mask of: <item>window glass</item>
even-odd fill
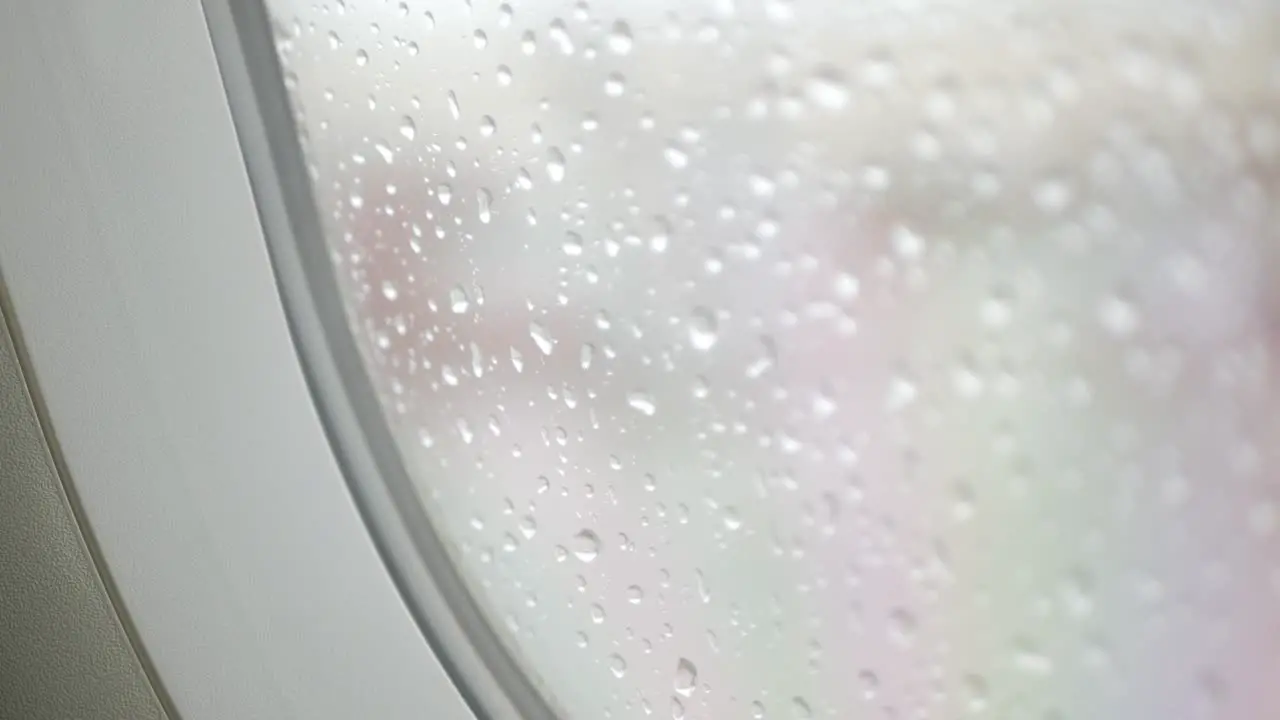
[[[350,322],[427,511],[494,627],[552,703],[571,718],[1223,718],[1249,720],[1280,714],[1280,46],[1280,9],[1271,1],[951,2],[944,0],[720,0],[476,1],[272,0],[281,54]]]

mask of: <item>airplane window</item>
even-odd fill
[[[489,624],[550,705],[566,718],[1034,718],[1261,718],[1280,714],[1280,259],[1280,6],[1266,1],[652,0],[270,0],[278,48],[349,324],[421,503]]]

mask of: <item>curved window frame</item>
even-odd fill
[[[313,194],[265,3],[255,0],[205,0],[205,12],[290,329],[312,397],[344,475],[378,550],[423,634],[473,712],[481,719],[552,720],[560,716],[519,666],[472,596],[418,497],[347,322],[346,311]]]

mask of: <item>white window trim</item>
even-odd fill
[[[463,720],[474,717],[425,640],[385,568],[350,494],[310,396],[287,326],[205,18],[198,4],[147,0],[70,0],[56,3],[0,3],[0,94],[6,104],[0,127],[0,262],[49,418],[91,530],[120,592],[121,600],[181,717],[187,720],[242,718],[433,718]]]

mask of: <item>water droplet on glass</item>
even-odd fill
[[[604,89],[607,96],[615,98],[620,97],[625,93],[626,85],[625,77],[618,73],[612,73],[607,77],[604,85]]]
[[[838,410],[838,405],[829,387],[821,387],[814,392],[812,399],[811,405],[814,416],[820,419],[824,419],[828,418]]]
[[[978,675],[966,675],[963,682],[967,696],[967,704],[969,712],[976,714],[984,712],[988,705],[988,690],[986,680]]]
[[[794,720],[810,720],[812,717],[812,711],[807,701],[801,697],[793,697],[791,703],[792,716]]]
[[[984,299],[980,307],[979,316],[984,325],[993,329],[1003,328],[1011,322],[1013,315],[1013,310],[1009,298],[1002,293],[996,292]]]
[[[678,661],[675,673],[673,685],[675,691],[681,695],[687,697],[691,696],[697,690],[697,667],[689,660],[682,657]]]
[[[768,199],[773,197],[776,192],[776,184],[772,179],[759,174],[753,174],[748,177],[748,186],[752,194],[757,197],[763,199]]]
[[[567,27],[564,21],[560,19],[557,19],[552,21],[548,29],[548,35],[556,44],[563,55],[572,55],[575,51],[575,47],[571,37],[568,32]]]
[[[704,604],[709,604],[711,600],[710,592],[706,582],[705,576],[701,570],[695,571],[695,578],[696,590],[700,600]]]
[[[876,697],[879,687],[879,680],[875,673],[870,670],[862,670],[858,676],[859,681],[862,686],[863,693],[863,698],[868,701],[872,700]]]
[[[758,379],[775,367],[777,360],[777,348],[772,338],[766,336],[760,339],[759,354],[756,359],[749,364],[746,369],[746,376],[751,379]]]
[[[450,114],[454,120],[460,119],[461,111],[456,95],[453,91],[449,91],[446,98],[448,107]]]
[[[609,656],[609,667],[612,674],[617,678],[621,678],[626,674],[627,668],[627,664],[624,658],[620,655],[615,653]]]
[[[618,55],[626,55],[631,52],[633,44],[633,38],[630,26],[625,21],[618,21],[613,24],[607,42],[609,49],[614,53]]]
[[[446,385],[453,386],[457,386],[459,383],[459,378],[457,372],[449,365],[444,365],[441,369],[441,376]]]
[[[382,294],[384,298],[390,301],[396,300],[399,294],[397,287],[390,281],[383,281],[381,288]]]
[[[548,177],[552,182],[557,183],[561,182],[565,179],[566,171],[565,158],[562,152],[556,148],[552,148],[548,150],[546,159],[545,168]]]
[[[491,206],[493,198],[489,190],[481,188],[477,192],[477,202],[478,218],[481,223],[488,224],[491,220]]]
[[[656,405],[654,399],[650,394],[639,391],[628,393],[627,402],[632,408],[645,415],[650,416],[654,415],[656,411]]]
[[[975,514],[974,497],[973,491],[969,484],[964,482],[957,483],[954,502],[952,508],[952,517],[958,522],[967,522],[971,520]]]
[[[1104,298],[1100,303],[1097,310],[1100,323],[1107,332],[1114,336],[1122,338],[1130,336],[1137,330],[1140,323],[1138,311],[1131,301],[1118,295],[1111,295]]]
[[[1033,203],[1042,211],[1051,215],[1063,212],[1071,203],[1073,199],[1071,186],[1062,180],[1054,179],[1048,179],[1038,184],[1034,189],[1032,195]]]
[[[884,89],[894,85],[897,79],[898,69],[893,57],[884,52],[876,52],[866,60],[861,71],[861,80],[869,88]]]
[[[694,349],[701,351],[710,350],[718,341],[718,321],[714,312],[707,308],[698,307],[690,315],[688,325],[690,344]]]
[[[831,66],[824,66],[816,69],[811,73],[805,86],[806,95],[815,106],[830,111],[837,111],[842,110],[850,104],[851,96],[845,76],[839,69]]]
[[[461,314],[466,313],[469,307],[469,299],[467,294],[461,286],[456,286],[450,290],[449,297],[450,309],[456,314]]]
[[[689,158],[687,153],[681,148],[673,144],[669,144],[664,150],[664,157],[669,165],[673,168],[678,170],[686,168],[689,163]]]
[[[1015,644],[1013,662],[1015,668],[1029,675],[1047,676],[1053,673],[1054,667],[1052,659],[1037,648],[1029,639],[1024,637],[1016,639]]]
[[[562,248],[563,252],[567,255],[575,257],[582,255],[584,248],[583,239],[581,235],[572,231],[566,233]]]
[[[574,536],[572,543],[572,553],[582,562],[591,562],[596,559],[600,549],[601,544],[598,536],[592,531],[588,529],[583,529]]]
[[[537,39],[535,34],[531,31],[527,31],[522,34],[520,44],[522,52],[526,55],[533,55],[537,49]]]
[[[900,646],[910,645],[914,640],[917,627],[917,621],[911,612],[903,608],[896,608],[889,615],[889,634],[891,639]]]
[[[554,341],[544,327],[536,322],[529,324],[529,332],[531,337],[543,355],[550,356],[554,346]]]
[[[432,436],[430,432],[425,429],[420,428],[418,431],[418,437],[420,446],[425,449],[430,449],[434,447],[435,443],[434,437]]]
[[[914,403],[919,393],[917,386],[910,378],[903,375],[897,375],[890,379],[888,390],[886,394],[886,409],[891,412],[895,412],[903,410]]]
[[[402,136],[409,140],[414,140],[416,136],[416,125],[413,119],[408,116],[404,116],[401,120],[399,131]]]
[[[924,254],[925,243],[922,237],[904,225],[896,225],[891,234],[891,240],[894,248],[898,255],[907,260],[915,260]]]
[[[857,277],[847,271],[843,271],[837,274],[833,284],[834,291],[837,297],[843,301],[850,301],[856,299],[860,292],[860,283]]]
[[[535,519],[529,515],[525,515],[521,520],[519,524],[519,530],[522,536],[527,540],[533,538],[537,531],[537,524]]]
[[[722,511],[722,521],[726,529],[733,531],[740,529],[742,522],[737,510],[732,506],[725,505]]]
[[[765,4],[765,14],[768,19],[776,24],[783,25],[791,22],[795,18],[794,0],[766,0]]]

